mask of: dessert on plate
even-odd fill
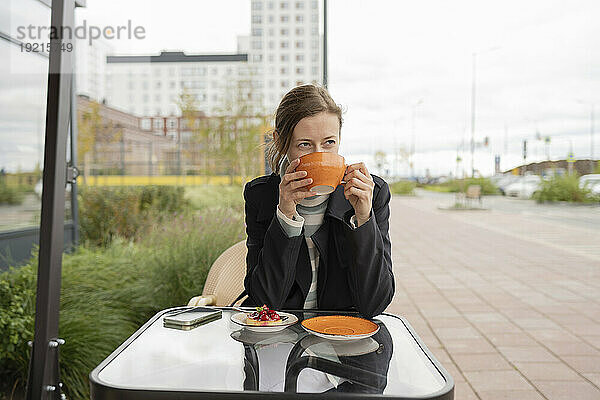
[[[279,314],[275,311],[269,309],[265,304],[261,307],[257,307],[255,311],[251,313],[247,314],[246,321],[248,325],[264,326],[268,326],[281,325],[283,322]]]

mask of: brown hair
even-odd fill
[[[294,129],[300,120],[324,112],[335,114],[338,117],[341,136],[342,118],[342,110],[340,106],[336,104],[326,89],[320,86],[309,84],[293,87],[282,99],[276,111],[275,118],[275,130],[271,131],[272,139],[266,145],[266,155],[269,165],[273,172],[279,173],[280,162],[289,149]]]

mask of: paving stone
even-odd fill
[[[533,383],[544,396],[549,400],[596,400],[600,399],[600,389],[585,381],[578,382],[566,381],[534,381]]]
[[[562,359],[576,370],[581,373],[600,373],[600,356],[563,356]]]
[[[498,346],[498,350],[511,362],[547,362],[560,361],[549,352],[540,346],[529,347],[519,346]]]
[[[455,382],[454,395],[454,399],[459,400],[479,400],[479,397],[475,393],[471,387],[465,382]]]
[[[464,374],[469,383],[471,384],[477,393],[485,391],[516,390],[533,390],[532,386],[516,371],[488,371],[466,372]]]
[[[513,370],[513,368],[498,352],[493,354],[457,354],[453,356],[454,360],[462,371],[466,372],[473,371],[506,370]]]
[[[596,387],[600,388],[600,373],[585,373],[582,375],[592,382]]]
[[[561,362],[543,363],[516,362],[515,367],[530,380],[570,381],[581,381],[581,377],[571,368]]]
[[[545,398],[537,391],[533,389],[531,390],[516,390],[504,389],[506,390],[492,391],[482,391],[477,393],[481,400],[516,400],[514,399],[523,400],[544,400]]]

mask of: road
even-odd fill
[[[484,198],[485,211],[454,211],[439,209],[454,204],[454,195],[422,192],[413,197],[396,196],[392,197],[390,232],[397,293],[388,311],[405,316],[432,351],[456,380],[455,399],[500,399],[600,399],[600,228],[598,207],[552,205],[538,205],[533,202],[496,197]]]

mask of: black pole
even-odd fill
[[[61,49],[66,48],[66,40],[61,37],[62,27],[73,29],[74,15],[74,0],[52,0],[51,19],[51,28],[58,35],[51,35],[50,44],[45,142],[43,185],[40,232],[35,324],[34,339],[27,386],[27,400],[60,399],[60,389],[58,372],[58,347],[62,342],[58,337],[61,275],[61,265],[64,242],[64,218],[66,167],[66,146],[68,133],[71,93],[72,53]]]
[[[71,104],[70,111],[71,115],[70,128],[70,144],[71,146],[70,151],[71,167],[76,169],[78,164],[77,145],[78,147],[78,129],[76,83],[76,74],[72,73]],[[78,245],[79,241],[78,212],[78,186],[76,176],[71,185],[71,209],[73,229],[72,243],[74,247]],[[75,71],[75,66],[73,66],[73,71]]]
[[[326,89],[328,86],[328,81],[327,60],[327,56],[328,52],[327,47],[327,0],[323,0],[324,2],[324,22],[323,45],[323,85]]]

